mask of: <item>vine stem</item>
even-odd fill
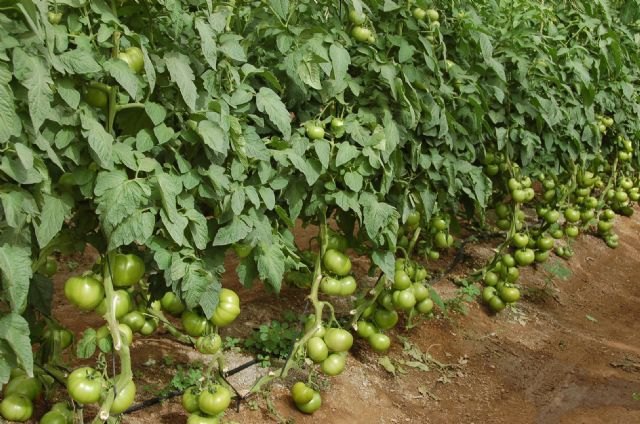
[[[105,296],[106,312],[104,316],[107,322],[113,342],[113,348],[120,360],[120,374],[114,378],[114,383],[112,388],[107,394],[105,399],[101,405],[97,415],[92,422],[95,424],[106,421],[109,418],[111,407],[115,399],[115,396],[119,387],[124,387],[131,382],[133,377],[132,370],[129,346],[123,343],[115,313],[115,305],[116,299],[114,295],[114,290],[110,268],[110,264],[113,257],[113,252],[107,255],[103,272],[103,282],[105,290]]]

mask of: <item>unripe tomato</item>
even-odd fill
[[[568,222],[573,223],[578,222],[580,219],[580,213],[579,211],[575,209],[570,207],[565,210],[564,214],[565,218]]]
[[[205,390],[199,395],[198,402],[200,410],[206,414],[215,415],[225,411],[228,407],[231,401],[231,392],[225,387],[220,385],[216,385]]]
[[[113,294],[112,306],[114,309],[116,319],[119,319],[123,317],[132,310],[132,302],[131,297],[127,291],[123,290],[115,290]],[[104,315],[106,312],[106,298],[104,298],[96,308],[94,311],[100,315]]]
[[[505,308],[505,304],[504,303],[499,296],[495,296],[490,299],[489,303],[489,307],[495,312],[499,312]]]
[[[91,106],[102,109],[107,107],[108,102],[108,97],[106,93],[102,90],[97,88],[92,87],[88,87],[85,92],[84,97],[85,101]]]
[[[114,287],[129,287],[135,284],[144,276],[145,270],[144,263],[141,258],[133,254],[117,254],[113,259],[111,265],[111,271]]]
[[[427,9],[426,14],[428,17],[430,21],[434,22],[439,20],[439,14],[436,10],[432,9]]]
[[[328,249],[325,253],[323,259],[323,263],[327,270],[332,273],[338,276],[342,277],[347,275],[350,273],[352,265],[349,257],[345,255],[339,251],[332,249]]]
[[[316,319],[315,320],[315,315],[309,315],[305,320],[305,326],[304,324],[305,333],[311,330],[315,325]],[[321,325],[320,325],[313,335],[321,338],[324,336],[325,332],[325,328]]]
[[[346,354],[341,352],[339,353],[332,353],[323,361],[321,365],[321,369],[326,375],[330,376],[334,376],[338,375],[343,372],[344,368],[346,364]]]
[[[537,240],[536,245],[540,250],[546,251],[552,249],[554,245],[554,240],[552,237],[544,236],[542,237],[541,237]]]
[[[415,19],[420,20],[424,20],[427,14],[427,13],[424,9],[417,7],[415,8],[414,8],[412,13]]]
[[[207,327],[207,322],[206,318],[191,310],[187,310],[183,312],[181,317],[182,325],[185,331],[189,336],[194,337],[198,337],[203,335]]]
[[[484,288],[482,293],[482,297],[483,301],[487,303],[496,295],[496,291],[495,287],[493,287],[489,286]]]
[[[532,249],[527,248],[523,249],[520,249],[515,252],[515,260],[519,266],[527,266],[531,264],[535,261],[535,253]]]
[[[410,287],[412,283],[411,279],[404,270],[396,270],[394,277],[394,282],[392,287],[397,290],[402,290],[406,289]]]
[[[573,238],[577,237],[579,234],[579,228],[575,226],[567,226],[565,229],[565,233],[568,237]]]
[[[136,387],[134,381],[130,380],[122,387],[116,387],[117,391],[116,395],[110,410],[110,413],[115,415],[120,414],[128,409],[132,405],[135,398],[136,391]]]
[[[196,344],[196,349],[201,353],[210,355],[215,354],[219,351],[222,346],[222,341],[221,337],[217,334],[211,334],[206,336],[203,336],[197,339]]]
[[[100,374],[96,372],[93,368],[87,367],[82,367],[73,371],[67,378],[67,389],[72,399],[82,404],[91,404],[99,401],[103,388],[104,382]]]
[[[395,291],[393,296],[393,300],[395,308],[407,311],[411,309],[416,303],[416,299],[413,292],[413,288],[411,287],[403,290]]]
[[[428,298],[416,304],[416,310],[422,314],[426,314],[430,313],[433,309],[434,305],[433,300],[429,298]]]
[[[342,252],[346,250],[348,246],[348,242],[345,236],[333,231],[329,231],[327,238],[327,249],[333,249]]]
[[[302,412],[308,414],[312,414],[321,407],[322,402],[320,393],[314,391],[312,399],[306,403],[295,403],[296,407]]]
[[[488,271],[485,275],[484,280],[485,284],[489,286],[495,286],[498,282],[499,278],[497,274],[491,271]]]
[[[141,312],[137,311],[133,311],[126,314],[120,321],[130,327],[132,331],[140,331],[144,325],[146,321],[144,317]]]
[[[226,326],[232,323],[240,313],[240,301],[238,295],[232,290],[223,287],[219,294],[219,302],[211,318],[212,323],[217,326]]]
[[[184,311],[185,307],[184,303],[180,299],[175,293],[171,292],[166,292],[163,296],[160,301],[163,310],[164,310],[172,315],[176,316],[180,315]]]
[[[453,243],[453,237],[449,234],[446,233],[442,231],[440,231],[435,234],[434,241],[435,246],[440,249],[444,249],[450,247]]]
[[[127,63],[132,72],[139,74],[144,68],[144,61],[143,54],[141,49],[137,47],[131,47],[118,54],[118,59],[122,60]]]
[[[421,215],[419,211],[415,210],[412,210],[407,217],[406,224],[408,227],[413,228],[417,227],[420,222]]]
[[[0,404],[0,415],[9,421],[24,422],[30,419],[33,413],[33,405],[31,400],[24,396],[16,394],[12,394],[5,397]]]
[[[390,348],[391,342],[390,338],[386,335],[381,333],[375,333],[369,337],[368,341],[373,350],[379,353],[384,353]]]
[[[306,133],[308,138],[312,140],[314,140],[323,139],[325,135],[325,131],[321,126],[314,124],[307,124],[306,127]]]
[[[238,257],[242,259],[247,257],[252,252],[253,248],[254,247],[249,244],[241,243],[235,243],[234,245],[233,243],[233,248],[236,253]]]
[[[370,37],[372,37],[372,35],[371,31],[367,28],[366,28],[359,26],[355,26],[352,30],[351,35],[359,42],[368,42]]]
[[[39,379],[35,377],[29,377],[25,374],[23,375],[19,375],[13,378],[5,385],[3,392],[5,397],[13,394],[23,396],[33,401],[42,393],[42,385]]]
[[[379,329],[387,330],[393,327],[397,324],[399,318],[396,311],[391,311],[384,309],[377,309],[374,314],[374,320]]]
[[[317,336],[310,338],[307,342],[307,354],[312,361],[316,363],[322,362],[327,358],[329,351],[327,346],[323,339]]]
[[[356,291],[357,287],[357,282],[353,276],[348,276],[340,279],[340,289],[339,296],[350,296]]]
[[[67,424],[71,422],[66,415],[59,411],[51,410],[44,414],[40,419],[39,424]]]
[[[293,400],[295,404],[303,404],[307,403],[312,400],[315,392],[312,388],[309,387],[304,383],[300,381],[295,383],[292,387],[290,392]]]
[[[56,273],[58,268],[56,260],[52,257],[48,257],[45,262],[46,263],[42,264],[38,271],[47,277],[52,277]]]
[[[198,400],[197,387],[194,386],[190,387],[183,393],[181,401],[183,407],[187,412],[191,413],[198,412],[199,410]]]
[[[326,277],[321,280],[319,289],[323,293],[327,295],[333,296],[340,295],[341,291],[341,281],[338,280],[332,277]]]
[[[349,13],[349,18],[352,23],[356,25],[362,25],[365,21],[366,18],[364,14],[360,13],[359,14],[356,10],[352,9]]]
[[[213,417],[202,415],[197,412],[193,412],[195,413],[190,414],[187,420],[187,424],[220,424],[220,421],[218,417]]]
[[[365,339],[368,339],[371,335],[376,333],[377,331],[376,326],[371,323],[367,321],[361,320],[357,322],[357,335]]]
[[[104,297],[104,289],[102,283],[94,278],[88,276],[86,277],[72,277],[66,281],[64,289],[65,295],[70,302],[81,310],[88,311],[92,310],[97,307]]]
[[[520,292],[517,288],[513,287],[504,287],[500,293],[500,296],[503,301],[507,303],[512,303],[518,301],[520,298]]]
[[[527,234],[519,233],[514,234],[512,241],[515,248],[522,248],[527,247],[527,246],[529,242],[529,238]]]
[[[324,336],[324,341],[329,350],[335,352],[344,352],[348,351],[351,347],[353,343],[353,337],[349,331],[343,329],[335,328],[328,328]]]
[[[47,12],[47,17],[50,24],[55,25],[59,24],[61,22],[62,18],[62,13],[58,12],[58,13],[51,11]]]
[[[429,297],[429,291],[427,287],[423,284],[421,283],[414,283],[412,286],[413,293],[415,298],[416,302],[419,302]]]

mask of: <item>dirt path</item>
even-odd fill
[[[493,316],[482,306],[472,303],[468,314],[428,321],[409,331],[395,333],[393,347],[387,356],[396,370],[395,376],[379,364],[380,357],[372,353],[361,340],[357,342],[343,374],[327,381],[330,386],[323,393],[323,407],[311,417],[298,413],[289,400],[286,384],[275,383],[267,395],[242,404],[239,412],[229,412],[223,421],[247,424],[293,420],[297,423],[540,423],[629,424],[640,423],[640,271],[640,213],[631,218],[618,218],[620,248],[609,250],[603,242],[590,236],[581,237],[575,245],[575,256],[568,262],[555,259],[539,270],[526,270],[520,280],[525,289],[525,297],[516,310]],[[134,342],[134,368],[148,383],[139,385],[139,398],[150,397],[150,387],[168,382],[176,365],[193,357],[192,352],[161,337],[152,337]],[[242,322],[226,334],[245,334],[250,328],[279,314],[282,303],[274,302],[258,289],[241,294],[244,303]],[[184,423],[187,419],[176,399],[128,416],[125,423]],[[55,314],[75,328],[96,322],[93,316],[80,323],[61,302]],[[290,289],[281,296],[289,307],[302,308],[303,293]],[[246,383],[257,373],[255,368],[238,377]],[[438,284],[442,292],[452,291],[452,284],[446,281]],[[566,279],[556,276],[562,272],[568,275]]]

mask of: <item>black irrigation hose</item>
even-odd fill
[[[154,405],[166,400],[182,395],[185,390],[176,390],[163,395],[146,400],[134,405],[127,409],[123,414],[129,414]],[[227,383],[233,388],[233,386],[226,381],[226,377],[228,377],[238,373],[254,365],[258,364],[261,361],[257,359],[253,359],[237,367],[236,367],[223,374],[223,377]],[[239,404],[242,399],[238,395],[237,406],[239,409]]]

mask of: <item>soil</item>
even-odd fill
[[[409,330],[398,329],[392,333],[393,346],[386,356],[375,355],[361,339],[355,343],[343,374],[321,381],[323,405],[312,417],[298,412],[289,399],[288,386],[305,374],[293,372],[287,381],[273,383],[262,393],[240,403],[238,410],[229,410],[222,422],[248,424],[269,422],[324,423],[545,423],[615,424],[640,423],[640,282],[637,276],[640,269],[640,213],[631,218],[618,218],[615,227],[620,237],[620,248],[611,251],[601,240],[588,235],[579,237],[574,244],[575,256],[567,262],[555,257],[541,267],[525,269],[519,281],[525,295],[515,308],[494,315],[476,301],[466,305],[466,314],[451,312],[439,315]],[[135,340],[132,351],[139,401],[150,398],[172,378],[177,368],[202,357],[192,349],[179,344],[161,334]],[[305,291],[298,289],[285,289],[278,298],[258,287],[249,290],[240,288],[235,277],[233,259],[229,258],[226,286],[239,290],[243,308],[241,318],[232,327],[222,330],[222,335],[245,336],[261,323],[280,318],[283,309],[305,310]],[[125,416],[124,423],[185,423],[187,416],[176,398]],[[86,327],[102,325],[101,319],[94,314],[80,314],[61,297],[61,290],[57,290],[53,314],[78,334]],[[452,277],[469,271],[469,264],[479,264],[491,254],[490,245],[467,247],[465,265],[453,270]],[[67,269],[55,278],[59,288],[68,275],[90,267],[94,256],[90,253],[67,260]],[[253,366],[231,378],[232,384],[242,393],[267,369]],[[457,290],[450,278],[444,278],[434,285],[444,299],[454,297]],[[235,351],[228,360],[228,369],[251,358]],[[313,229],[300,229],[297,242],[306,243],[313,234]],[[363,275],[367,265],[364,261],[354,260],[356,272]]]

